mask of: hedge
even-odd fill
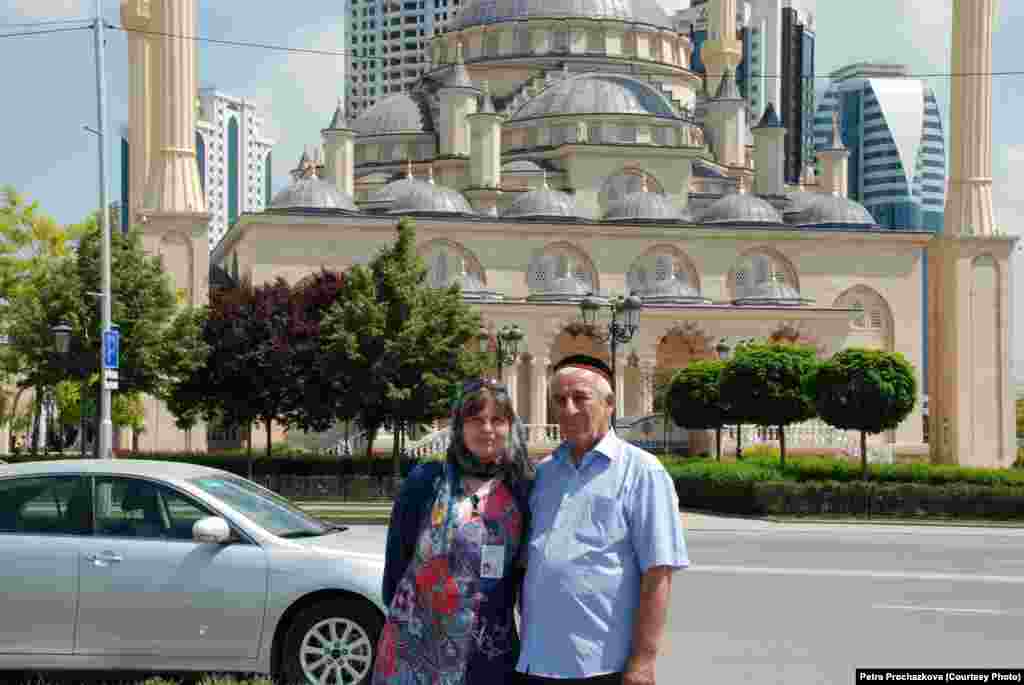
[[[681,506],[718,512],[746,515],[848,516],[935,517],[1004,520],[1024,520],[1024,487],[974,485],[962,483],[936,485],[919,483],[811,481],[769,481],[752,479],[716,480],[683,476],[675,479]]]

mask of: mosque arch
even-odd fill
[[[861,311],[851,319],[848,346],[866,347],[870,349],[881,349],[891,351],[894,346],[894,317],[890,306],[887,301],[879,292],[867,285],[859,284],[846,290],[837,297],[833,306],[839,308],[857,309]]]
[[[742,298],[752,289],[762,282],[771,280],[790,287],[799,294],[800,288],[798,272],[791,260],[776,248],[764,244],[744,251],[740,254],[727,275],[726,289],[731,300]]]
[[[628,194],[641,191],[644,180],[646,180],[648,192],[665,194],[664,187],[655,176],[636,165],[626,165],[618,171],[608,176],[602,184],[598,198],[602,214],[606,211],[610,203],[620,200]]]
[[[417,248],[417,254],[424,259],[428,268],[428,282],[434,287],[443,287],[449,284],[458,273],[458,260],[461,260],[463,267],[467,273],[476,277],[482,286],[487,286],[487,277],[486,270],[474,252],[458,242],[447,238],[434,238],[420,244]]]
[[[627,275],[627,285],[630,290],[638,290],[640,285],[637,281],[637,269],[645,262],[661,256],[670,256],[674,267],[673,272],[676,278],[685,277],[685,281],[699,294],[701,290],[701,283],[699,273],[694,262],[685,251],[674,245],[666,243],[661,243],[648,248],[635,259]]]
[[[531,295],[548,294],[557,294],[551,288],[572,285],[574,292],[560,289],[556,292],[568,295],[599,291],[600,287],[597,269],[589,254],[569,240],[550,243],[535,251],[525,274],[527,287]],[[554,283],[556,279],[561,279],[558,286]]]

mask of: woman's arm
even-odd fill
[[[394,502],[388,527],[382,595],[385,606],[389,608],[396,589],[413,557],[422,522],[425,515],[424,510],[432,501],[432,484],[441,464],[430,463],[418,466],[409,474]]]

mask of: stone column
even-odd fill
[[[152,45],[152,38],[144,32],[151,30],[152,14],[151,3],[146,0],[125,0],[121,6],[121,21],[129,31],[127,35],[129,62],[129,116],[128,133],[129,155],[128,166],[130,179],[129,184],[129,224],[133,223],[143,204],[148,177],[152,164],[152,151],[154,142],[158,139],[158,126],[154,118],[155,112],[153,82],[155,74],[156,51]]]
[[[643,390],[642,397],[641,413],[645,415],[653,413],[654,409],[654,395],[653,384],[656,366],[656,362],[652,360],[642,360],[640,363],[642,390]]]
[[[548,423],[547,411],[549,390],[548,385],[549,380],[548,369],[551,361],[547,357],[533,357],[532,378],[533,398],[531,409],[530,424],[543,425]]]
[[[513,408],[517,414],[521,414],[521,410],[518,398],[518,379],[520,366],[517,360],[503,367],[503,375],[502,382],[506,385]]]
[[[201,189],[195,151],[196,101],[196,54],[195,43],[190,37],[196,34],[196,0],[160,0],[159,23],[153,29],[165,34],[154,39],[154,44],[160,46],[159,57],[156,61],[161,86],[159,102],[160,145],[153,152],[153,161],[144,201],[145,209],[160,212],[202,213],[207,209]]]
[[[994,13],[995,0],[953,0],[951,85],[950,108],[949,189],[945,212],[944,233],[952,235],[992,235],[994,231],[992,188],[992,36],[995,18]]]

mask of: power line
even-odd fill
[[[77,26],[79,27],[56,28],[42,30],[11,33],[6,33],[0,32],[0,39],[4,38],[8,38],[43,35],[75,31],[90,30],[93,28],[89,26]]]
[[[82,18],[80,19],[44,20],[22,23],[8,23],[0,24],[0,29],[17,28],[37,28],[47,26],[74,24],[91,24],[94,20],[90,18]]]
[[[354,50],[349,49],[333,51],[309,48],[301,48],[256,42],[218,39],[197,35],[187,35],[140,29],[135,29],[107,23],[107,28],[133,33],[189,40],[233,47],[241,47],[270,50],[291,53],[335,57],[346,57],[364,61],[383,61],[391,58],[385,57],[359,57]],[[933,72],[911,73],[895,75],[887,78],[949,78],[976,77],[1015,77],[1024,76],[1024,69],[986,72]],[[781,79],[788,77],[784,75],[758,74],[749,76],[754,79]],[[800,80],[834,80],[832,75],[800,76]],[[552,56],[572,56],[567,54],[551,53]]]

